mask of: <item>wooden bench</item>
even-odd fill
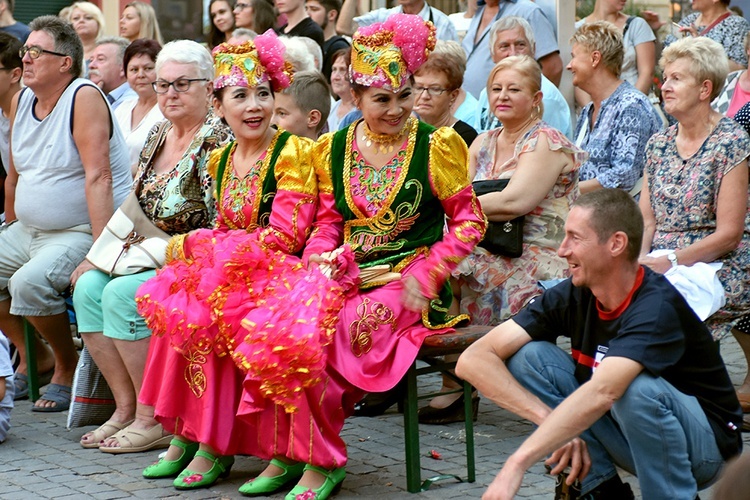
[[[453,392],[463,391],[464,401],[465,430],[467,467],[467,482],[475,482],[475,466],[472,397],[473,387],[468,383],[456,377],[452,372],[457,362],[446,362],[443,356],[463,353],[466,348],[489,332],[494,327],[488,326],[470,326],[457,329],[454,333],[426,337],[415,362],[406,374],[406,392],[404,404],[404,419],[407,489],[411,494],[426,490],[436,481],[451,478],[463,482],[464,478],[454,475],[441,475],[422,481],[421,476],[418,412],[418,400],[435,397],[438,393],[418,395],[417,376],[439,372],[448,375],[463,387]],[[417,361],[423,361],[428,366],[418,367]]]

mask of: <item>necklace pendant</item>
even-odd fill
[[[372,146],[372,141],[367,139],[365,143],[368,148]]]
[[[394,150],[394,146],[392,145],[391,144],[388,148],[388,153],[392,153]]]

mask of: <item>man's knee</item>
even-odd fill
[[[561,349],[552,343],[541,341],[533,341],[527,343],[512,356],[507,362],[507,366],[510,372],[517,378],[523,378],[530,370],[537,373],[542,373],[548,369],[557,368],[561,369],[568,373],[573,373],[574,369],[572,358]]]
[[[615,402],[612,408],[612,413],[619,421],[636,419],[640,417],[654,416],[654,408],[663,406],[662,396],[667,392],[664,384],[664,380],[646,373],[640,373],[630,384],[620,399]]]

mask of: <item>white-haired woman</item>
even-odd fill
[[[230,140],[229,130],[209,111],[209,100],[212,92],[213,64],[211,56],[205,48],[192,41],[182,40],[168,43],[158,55],[156,62],[156,80],[153,84],[159,108],[167,120],[152,129],[146,141],[136,175],[135,188],[142,209],[155,225],[169,234],[180,234],[211,225],[215,218],[212,183],[206,169],[210,152]],[[111,453],[138,452],[169,445],[170,437],[154,419],[152,407],[137,403],[143,380],[144,367],[150,343],[151,332],[136,310],[135,293],[140,285],[155,274],[153,270],[115,278],[91,267],[75,281],[74,298],[79,329],[90,352],[113,392],[116,408],[109,420],[97,429],[82,436],[80,445]]]
[[[660,62],[664,77],[662,92],[666,112],[677,120],[677,124],[654,136],[647,146],[644,180],[640,203],[645,223],[641,262],[657,272],[664,273],[674,266],[691,266],[697,263],[719,261],[723,264],[717,275],[725,290],[726,304],[705,322],[717,340],[732,331],[747,359],[750,359],[750,327],[746,318],[750,315],[750,212],[748,208],[748,157],[750,153],[750,139],[740,125],[711,108],[711,102],[719,92],[728,72],[728,61],[720,44],[706,37],[681,39],[665,49]],[[745,412],[750,411],[750,376],[746,376],[737,392]],[[659,249],[675,251],[660,257],[647,257],[648,252]]]

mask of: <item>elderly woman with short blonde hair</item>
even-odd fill
[[[575,144],[589,153],[589,159],[580,169],[580,188],[582,193],[602,188],[632,189],[642,174],[645,147],[648,140],[659,128],[659,122],[647,97],[629,83],[620,79],[620,75],[624,52],[622,35],[614,25],[608,22],[599,21],[585,24],[578,28],[571,39],[572,59],[566,68],[573,74],[573,84],[590,95],[592,100],[582,110],[578,118],[574,136]]]
[[[677,123],[652,138],[647,147],[643,188],[639,202],[645,224],[641,263],[662,274],[677,266],[692,266],[697,263],[721,262],[722,266],[717,275],[725,290],[726,304],[706,320],[717,341],[731,331],[743,349],[746,359],[750,358],[750,330],[747,319],[750,312],[750,214],[748,210],[748,157],[750,153],[750,138],[740,125],[711,108],[711,102],[719,92],[730,67],[720,44],[706,37],[681,39],[665,49],[660,62],[664,77],[662,92],[666,112],[676,119]],[[750,376],[746,376],[737,393],[745,411],[750,410]],[[673,251],[659,257],[645,256],[649,251],[659,249]]]

